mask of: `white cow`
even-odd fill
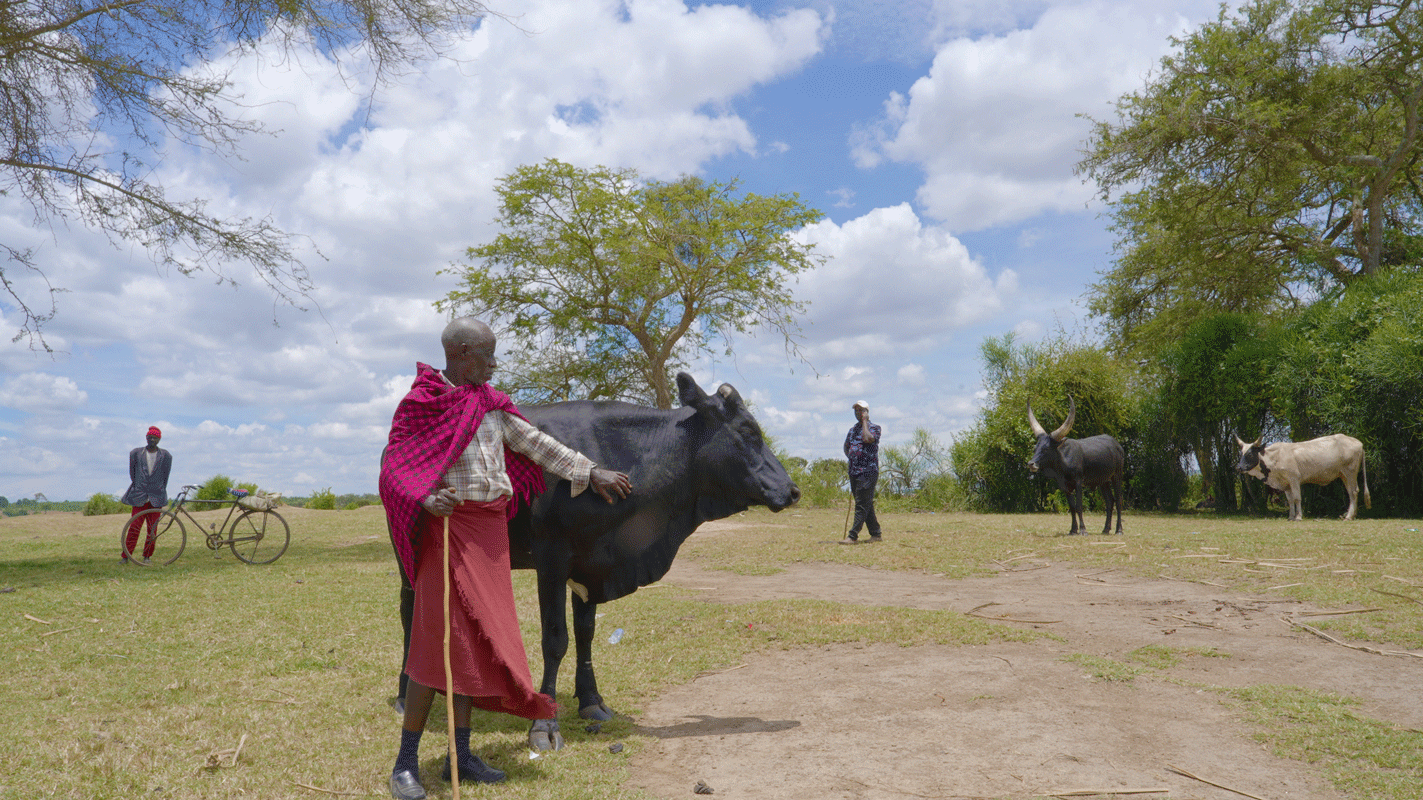
[[[1334,434],[1303,442],[1279,442],[1262,446],[1261,439],[1248,443],[1235,436],[1242,452],[1236,470],[1262,479],[1268,486],[1286,493],[1290,508],[1289,520],[1302,520],[1301,484],[1324,485],[1341,478],[1349,495],[1349,506],[1342,519],[1351,521],[1356,516],[1359,472],[1363,470],[1363,496],[1366,507],[1371,508],[1363,446],[1360,441],[1344,434]]]

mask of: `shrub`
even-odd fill
[[[92,516],[118,514],[128,511],[129,507],[122,503],[112,495],[101,493],[91,495],[84,507],[82,512],[83,516]]]
[[[326,510],[334,510],[336,507],[336,497],[330,486],[323,489],[315,491],[313,493],[306,503],[305,507],[309,509]]]
[[[234,486],[233,480],[227,476],[219,474],[213,476],[200,486],[193,499],[208,501],[223,501],[229,499],[228,491]]]

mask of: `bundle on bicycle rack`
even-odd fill
[[[270,510],[279,506],[282,493],[278,492],[260,492],[250,493],[238,497],[237,502],[242,507],[253,510]]]

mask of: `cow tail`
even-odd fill
[[[1361,460],[1362,464],[1362,485],[1364,502],[1367,509],[1371,509],[1371,499],[1367,482],[1367,459],[1366,457]]]

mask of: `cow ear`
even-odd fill
[[[687,372],[679,372],[676,377],[679,400],[682,406],[700,409],[707,404],[709,397]]]
[[[729,410],[736,410],[744,406],[742,399],[738,392],[733,386],[728,383],[722,383],[717,392],[723,399],[725,404]]]

